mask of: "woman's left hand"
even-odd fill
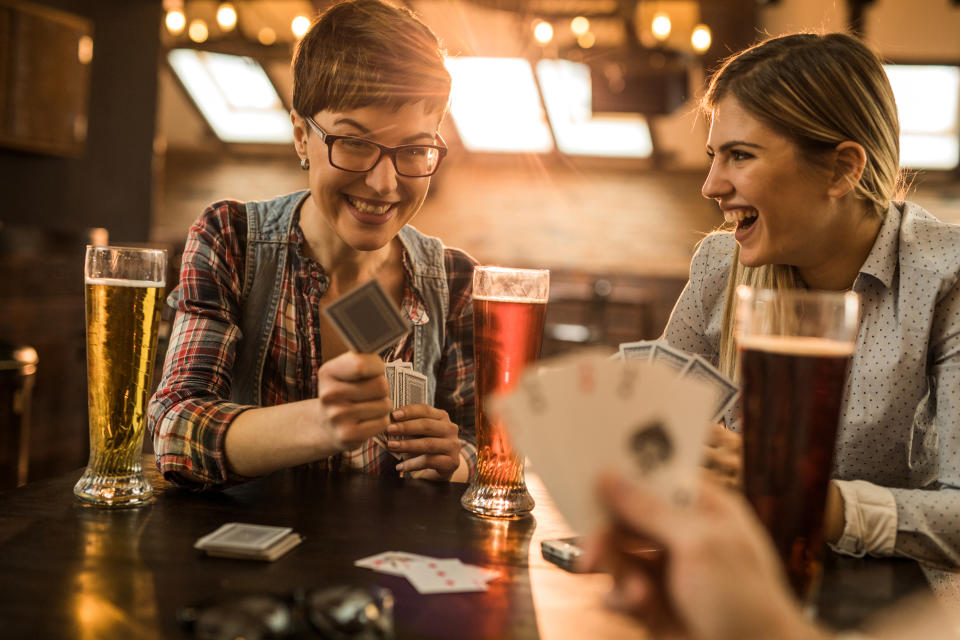
[[[731,488],[738,489],[742,487],[743,471],[743,455],[742,436],[738,433],[728,429],[722,424],[710,424],[705,444],[705,452],[703,462],[707,477]]]
[[[461,464],[460,452],[461,446],[458,436],[459,428],[450,420],[446,411],[424,404],[404,406],[392,412],[391,417],[392,421],[387,430],[389,451],[396,453],[408,454],[408,458],[397,465],[397,470],[408,473],[418,471],[416,478],[435,480],[450,480]],[[405,439],[395,439],[396,436],[405,436]]]

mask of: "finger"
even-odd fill
[[[424,437],[401,440],[396,440],[392,438],[388,440],[388,446],[390,450],[400,453],[407,453],[413,455],[425,454],[446,455],[453,457],[459,455],[461,446],[459,441],[443,438],[430,438]]]
[[[385,366],[382,360],[376,354],[360,354],[352,352],[347,352],[328,361],[321,366],[321,371],[336,379],[344,381],[356,381],[385,375]]]
[[[390,435],[396,435],[437,437],[451,439],[456,439],[457,435],[459,431],[456,425],[448,421],[443,421],[435,419],[418,419],[399,422],[394,422],[389,429]],[[391,418],[395,420],[395,415],[396,411],[391,413]]]
[[[413,405],[408,405],[396,409],[393,413],[393,420],[400,421],[422,418],[430,418],[436,420],[449,420],[449,416],[446,411],[437,408],[426,404],[417,404]]]
[[[459,465],[459,458],[454,459],[448,456],[438,455],[419,455],[408,459],[400,463],[396,467],[397,470],[403,472],[410,472],[422,469],[432,469],[446,475],[454,472]]]
[[[380,376],[363,380],[349,381],[343,381],[335,379],[320,384],[319,397],[324,404],[332,404],[348,402],[360,402],[374,400],[389,397],[389,386],[384,376]]]
[[[346,450],[350,450],[355,449],[362,445],[365,441],[385,431],[388,420],[385,418],[366,420],[343,425],[334,429],[334,431],[339,439],[340,445]]]
[[[671,532],[681,531],[688,524],[676,510],[666,503],[658,499],[643,488],[628,482],[619,474],[607,473],[602,475],[599,481],[599,491],[601,500],[613,516],[634,532],[665,544],[671,539]]]

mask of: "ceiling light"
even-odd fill
[[[298,15],[291,21],[291,30],[296,38],[302,38],[309,30],[311,23],[309,18],[303,15]]]
[[[586,17],[578,16],[571,20],[570,28],[573,33],[578,36],[582,36],[589,31],[590,23]]]
[[[209,30],[204,20],[200,19],[191,20],[188,30],[188,35],[191,40],[196,43],[202,43],[206,41],[209,36]]]
[[[595,45],[596,41],[595,35],[592,32],[588,31],[578,36],[577,41],[578,45],[582,48],[587,49],[591,48]]]
[[[259,30],[257,36],[258,40],[261,44],[265,46],[269,46],[275,43],[276,39],[276,34],[272,28],[268,27],[264,27]]]
[[[165,24],[169,32],[173,35],[178,35],[182,33],[186,24],[186,19],[184,13],[180,10],[171,10],[166,13]]]
[[[216,18],[219,25],[224,31],[230,31],[236,26],[237,20],[237,14],[234,6],[230,3],[222,3],[217,10]]]
[[[84,35],[79,38],[78,45],[78,59],[81,64],[88,64],[91,62],[93,55],[93,40],[89,35]]]
[[[711,45],[712,39],[711,31],[706,25],[700,24],[695,27],[691,35],[691,43],[695,51],[702,53],[708,50]]]
[[[537,21],[534,26],[534,36],[537,42],[544,45],[548,43],[552,40],[554,32],[552,25],[548,22],[542,21]]]
[[[651,24],[651,29],[653,34],[656,39],[662,41],[669,37],[672,27],[671,19],[664,13],[656,13]]]

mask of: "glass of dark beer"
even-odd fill
[[[744,448],[744,482],[746,495],[774,540],[797,596],[810,606],[819,584],[823,546],[823,518],[828,485],[832,469],[837,429],[849,365],[855,349],[859,318],[859,297],[853,292],[755,290],[744,285],[737,289],[736,334],[742,390],[742,409]]]
[[[474,270],[473,288],[474,341],[477,445],[478,453],[477,472],[460,501],[464,508],[479,515],[498,517],[518,517],[532,510],[535,502],[526,487],[524,477],[524,458],[513,448],[504,424],[485,408],[485,401],[493,392],[506,392],[515,386],[525,366],[537,360],[540,352],[549,286],[549,271],[480,266]]]
[[[90,454],[87,468],[73,489],[75,494],[85,504],[109,507],[137,506],[150,501],[153,488],[142,474],[141,461],[146,413],[154,367],[163,290],[165,286],[166,251],[152,249],[100,246],[87,246],[85,263],[85,296]]]

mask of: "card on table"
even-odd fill
[[[324,313],[352,351],[360,353],[377,353],[394,344],[410,330],[410,322],[400,312],[377,280],[370,280],[324,308]]]
[[[442,559],[399,551],[388,551],[354,561],[354,565],[387,574],[404,577],[422,594],[473,592],[486,591],[488,582],[496,577],[497,573],[472,565],[465,564],[456,558]]]
[[[196,549],[204,550],[208,555],[233,558],[266,560],[271,561],[283,555],[302,541],[302,537],[287,527],[282,527],[231,522],[223,525],[214,531],[198,539],[194,545]]]

